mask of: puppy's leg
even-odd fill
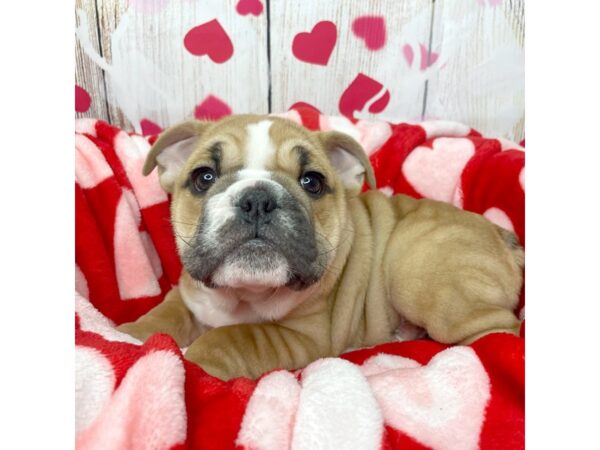
[[[433,202],[423,201],[422,206],[399,222],[388,247],[385,263],[392,305],[396,311],[415,324],[425,328],[432,338],[443,343],[469,343],[486,334],[493,332],[506,332],[519,335],[520,322],[514,313],[522,283],[523,252],[512,234],[500,229],[480,216]]]
[[[193,339],[197,337],[198,331],[191,314],[183,302],[180,295],[178,288],[172,288],[161,303],[144,315],[139,318],[134,322],[124,323],[117,327],[118,330],[128,334],[142,341],[146,341],[153,333],[165,333],[170,335],[176,341],[179,346],[187,346]]]
[[[393,306],[396,311],[413,323],[426,329],[430,337],[439,342],[450,344],[456,343],[467,344],[486,334],[494,332],[507,332],[518,336],[521,323],[512,311],[518,300],[518,293],[507,292],[499,281],[492,276],[487,276],[476,268],[463,268],[455,277],[443,272],[431,273],[416,280],[398,277],[392,295]]]
[[[492,296],[479,295],[465,300],[465,286],[459,286],[440,290],[432,299],[435,303],[429,313],[425,315],[424,324],[430,337],[439,342],[450,344],[468,344],[485,335],[496,332],[504,332],[519,336],[520,322],[511,309],[505,306],[497,304]]]
[[[213,329],[204,334],[194,341],[185,354],[185,358],[198,364],[210,374],[224,380],[240,376],[255,378],[270,370],[279,368],[292,369],[300,368],[321,357],[328,356],[330,351],[330,345],[325,333],[315,334],[311,332],[303,332],[275,323],[244,324],[221,327]]]

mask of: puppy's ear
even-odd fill
[[[143,169],[143,174],[148,175],[158,165],[159,181],[163,189],[172,194],[175,180],[190,155],[194,149],[195,145],[202,135],[210,125],[210,122],[194,121],[189,121],[169,128],[164,131],[153,145],[148,154]]]
[[[350,190],[360,192],[365,180],[370,188],[376,189],[376,182],[373,170],[368,157],[360,144],[349,135],[335,131],[317,132],[317,134],[327,152],[331,163],[342,180],[345,187]]]

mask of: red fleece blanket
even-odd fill
[[[338,358],[323,358],[296,372],[275,370],[255,381],[243,378],[222,382],[182,358],[182,352],[169,336],[157,334],[142,345],[136,340],[116,331],[113,325],[133,320],[159,303],[171,286],[176,284],[181,269],[169,222],[169,197],[160,189],[156,173],[143,178],[141,168],[150,144],[146,138],[129,134],[98,120],[82,119],[76,122],[76,447],[84,449],[308,449],[329,448],[352,449],[518,449],[524,447],[524,339],[501,333],[486,336],[469,346],[446,346],[427,340],[394,342],[348,353]],[[378,188],[388,194],[399,193],[442,200],[485,216],[490,220],[515,232],[524,244],[524,149],[508,141],[486,138],[464,125],[443,121],[391,124],[324,116],[306,107],[283,114],[311,129],[334,129],[348,133],[360,141],[369,154],[377,176]],[[516,312],[524,318],[523,298]]]

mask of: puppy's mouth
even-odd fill
[[[247,240],[236,247],[224,257],[223,262],[210,274],[202,282],[210,287],[222,287],[241,288],[256,290],[283,286],[287,284],[291,277],[290,267],[286,258],[274,245],[263,239],[255,237]]]
[[[258,234],[255,227],[241,225],[234,225],[215,242],[211,244],[205,241],[182,255],[184,265],[191,276],[211,288],[242,288],[256,292],[270,288],[287,287],[294,290],[301,290],[315,283],[320,277],[320,265],[316,260],[317,254],[315,240],[280,230],[275,225],[263,226]]]

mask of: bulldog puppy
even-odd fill
[[[336,356],[350,348],[370,346],[391,340],[404,320],[424,329],[431,338],[443,343],[468,343],[489,332],[518,333],[520,322],[513,313],[522,283],[523,251],[514,235],[479,216],[444,203],[398,195],[389,198],[376,190],[360,194],[364,178],[372,189],[376,186],[372,168],[361,146],[349,136],[338,132],[312,132],[288,120],[270,116],[235,115],[216,122],[191,121],[165,130],[150,150],[144,169],[146,176],[157,166],[161,186],[172,195],[171,216],[179,253],[184,267],[178,286],[170,291],[163,302],[135,322],[123,324],[119,329],[143,341],[155,332],[169,333],[181,347],[189,346],[184,356],[221,379],[243,376],[254,378],[274,368],[297,369],[321,357]]]

